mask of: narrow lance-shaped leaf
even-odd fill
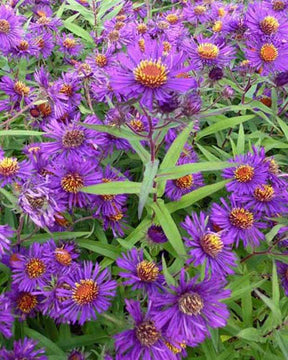
[[[119,181],[115,182],[97,184],[93,185],[82,188],[81,191],[87,193],[101,195],[112,194],[110,195],[125,194],[139,194],[141,189],[142,184],[137,182],[125,181]]]
[[[155,160],[155,161],[147,163],[145,169],[143,180],[140,191],[139,201],[138,212],[138,218],[140,219],[149,194],[152,192],[154,179],[158,169],[159,164],[159,160]]]
[[[199,188],[186,195],[182,196],[181,200],[173,202],[171,202],[167,205],[167,209],[172,213],[178,210],[188,207],[202,199],[213,194],[214,193],[222,189],[229,181],[230,180],[225,180],[215,184],[202,187]]]
[[[165,205],[163,200],[159,199],[158,200],[158,201],[153,203],[151,207],[154,210],[158,220],[161,226],[171,245],[177,253],[177,254],[181,256],[185,256],[186,253],[181,236],[177,227],[173,219]]]

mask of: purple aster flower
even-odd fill
[[[62,53],[67,55],[74,56],[79,56],[83,48],[83,46],[78,39],[76,39],[70,34],[66,35],[64,32],[61,37],[60,37],[58,41],[59,49]]]
[[[2,157],[1,155],[0,160],[0,183],[1,187],[3,187],[8,184],[10,184],[13,182],[19,181],[23,181],[29,176],[31,176],[32,169],[30,164],[25,160],[21,162],[18,162],[17,158],[11,157]]]
[[[112,61],[112,57],[113,51],[111,47],[106,50],[102,48],[102,51],[96,50],[93,54],[93,55],[88,56],[86,62],[90,65],[93,72],[98,74],[99,72],[101,73],[113,63]]]
[[[35,44],[38,48],[38,52],[40,56],[40,53],[44,59],[48,58],[52,53],[55,45],[54,43],[54,39],[52,34],[48,32],[43,32],[39,34],[32,34],[33,37],[34,35],[34,40]]]
[[[85,156],[88,157],[95,157],[97,150],[104,142],[99,136],[96,138],[97,133],[94,130],[86,128],[79,123],[80,119],[80,114],[78,114],[72,122],[66,123],[62,123],[55,120],[51,120],[48,125],[43,128],[46,132],[45,137],[55,140],[52,142],[43,143],[43,150],[46,151],[46,156],[58,159],[56,160],[64,160],[70,157],[74,157],[80,160]],[[84,124],[93,124],[91,116],[89,121],[85,120]]]
[[[268,8],[272,10],[277,14],[286,15],[286,11],[288,6],[288,1],[286,0],[265,0],[265,4]]]
[[[108,195],[99,195],[95,197],[96,213],[95,211],[95,216],[103,214],[105,216],[111,216],[115,215],[121,211],[125,204],[127,200],[127,196],[123,194],[115,195]],[[108,165],[105,169],[101,171],[101,179],[98,183],[107,183],[127,180],[126,176],[121,176],[120,172],[115,169],[113,169]]]
[[[286,17],[277,14],[266,6],[265,2],[254,2],[248,6],[245,17],[247,26],[249,30],[253,36],[276,37],[280,40],[287,40],[288,26]]]
[[[23,291],[19,290],[17,286],[13,285],[12,284],[12,288],[9,295],[10,295],[13,308],[14,312],[17,317],[18,321],[23,321],[27,319],[28,318],[35,317],[37,313],[41,310],[40,301],[41,303],[41,297],[38,295],[34,294],[34,292],[27,291]]]
[[[184,238],[186,246],[189,248],[189,253],[190,257],[187,261],[188,264],[192,263],[196,266],[206,263],[206,272],[208,272],[210,268],[212,276],[217,274],[221,275],[232,274],[235,272],[231,268],[236,266],[236,257],[231,248],[228,244],[229,242],[221,232],[218,233],[211,231],[207,224],[205,212],[200,212],[199,216],[195,213],[191,213],[191,217],[187,216],[181,226],[186,230],[190,237],[188,238]]]
[[[100,174],[95,171],[96,165],[91,161],[85,160],[80,162],[78,158],[72,157],[68,157],[65,161],[61,161],[61,163],[57,163],[55,169],[51,168],[51,171],[53,171],[54,176],[51,177],[51,187],[60,193],[69,208],[71,208],[74,206],[84,207],[91,203],[95,197],[94,195],[82,192],[81,191],[82,187],[90,186],[98,183],[100,179]]]
[[[225,283],[220,277],[215,277],[197,283],[197,277],[185,281],[185,271],[182,270],[180,276],[179,286],[170,286],[170,292],[166,291],[161,294],[157,294],[151,299],[155,308],[154,317],[161,328],[165,328],[168,336],[172,338],[180,338],[188,343],[196,344],[203,341],[205,337],[209,335],[208,327],[216,328],[225,326],[229,317],[229,312],[226,305],[219,301],[230,296],[230,291],[224,289]]]
[[[205,66],[228,66],[232,60],[235,56],[235,49],[231,46],[226,44],[224,40],[218,37],[214,36],[208,39],[201,36],[199,36],[196,41],[191,42],[187,40],[183,42],[184,49],[189,55],[190,60],[196,69],[201,69]]]
[[[37,46],[33,40],[30,36],[26,35],[24,38],[20,39],[16,46],[15,46],[11,49],[11,53],[15,56],[21,58],[26,58],[27,60],[31,57],[29,56],[37,56],[37,55],[39,51]]]
[[[198,22],[203,23],[208,22],[206,21],[210,20],[211,14],[209,7],[205,4],[200,3],[198,4],[192,5],[190,4],[184,8],[183,15],[186,21],[193,24],[197,24]]]
[[[196,87],[196,81],[192,78],[185,78],[177,77],[178,74],[187,71],[180,68],[184,60],[182,53],[177,54],[169,53],[167,56],[163,55],[163,46],[154,41],[147,41],[145,44],[145,51],[143,52],[134,46],[127,47],[127,56],[120,54],[118,59],[119,63],[119,68],[118,73],[111,78],[111,85],[113,89],[127,96],[137,97],[141,96],[140,103],[152,109],[153,98],[159,101],[169,100],[171,91],[185,92]]]
[[[21,190],[18,202],[19,205],[25,214],[37,225],[42,228],[49,227],[53,226],[55,222],[55,218],[54,218],[56,214],[65,210],[64,202],[60,198],[58,193],[49,186],[50,183],[48,175],[45,178],[37,176],[39,177],[29,179],[21,188]]]
[[[73,242],[67,242],[61,241],[57,245],[53,239],[51,239],[44,244],[43,245],[43,256],[48,259],[49,262],[55,272],[58,271],[61,273],[65,269],[66,273],[73,268],[72,264],[75,264],[75,260],[79,257],[79,253],[77,247],[77,245]]]
[[[204,185],[203,177],[201,173],[196,173],[192,174],[189,174],[173,180],[168,180],[166,185],[165,194],[167,197],[173,201],[177,201],[181,199],[182,196]],[[187,163],[187,158],[183,157],[185,158],[180,157],[177,164],[180,165]]]
[[[108,216],[102,215],[101,216],[94,214],[95,217],[100,217],[103,221],[103,228],[105,231],[109,229],[111,229],[114,236],[115,237],[124,236],[124,229],[127,228],[126,225],[126,220],[125,218],[127,217],[126,213],[127,209],[126,208],[122,208],[122,209],[115,210],[115,214],[109,215]]]
[[[147,311],[145,314],[141,311],[140,303],[138,301],[130,300],[125,300],[126,304],[126,308],[134,321],[134,325],[133,329],[126,330],[120,333],[115,336],[116,360],[151,360],[155,359],[164,360],[176,360],[177,358],[171,349],[174,345],[168,343],[161,332],[161,328],[151,315],[151,304],[149,303]]]
[[[68,107],[78,106],[80,104],[82,96],[79,92],[80,90],[80,83],[78,78],[75,74],[69,73],[62,73],[62,78],[61,78],[57,81],[53,87],[57,92],[58,90],[59,94],[64,95],[64,99],[67,101]]]
[[[41,348],[42,349],[37,349],[38,342],[27,338],[23,338],[25,339],[23,340],[14,341],[13,348],[13,350],[9,351],[5,349],[0,350],[0,355],[2,359],[3,360],[16,360],[20,359],[43,360],[47,360],[47,357],[45,355],[45,350]]]
[[[11,303],[10,299],[5,295],[7,294],[1,294],[0,297],[0,333],[6,338],[10,338],[12,335],[12,328],[14,320],[11,309]]]
[[[57,32],[62,23],[61,19],[57,18],[53,18],[48,16],[43,15],[45,16],[40,16],[36,22],[30,24],[30,29],[34,31],[35,30],[44,33],[48,31],[53,32]]]
[[[232,163],[235,163],[236,167],[230,167],[224,170],[222,174],[223,178],[228,179],[233,180],[227,184],[226,187],[228,191],[240,196],[244,194],[253,194],[254,190],[260,185],[264,184],[268,177],[268,169],[269,165],[263,161],[263,157],[258,154],[258,149],[254,147],[253,152],[249,152],[244,155],[240,155],[236,156],[233,160],[228,160]]]
[[[2,258],[1,261],[2,263],[11,269],[14,267],[16,262],[21,261],[21,255],[26,255],[28,251],[27,252],[27,248],[16,246],[18,247],[12,247],[9,252],[5,253]]]
[[[254,38],[247,41],[247,48],[245,52],[246,58],[250,61],[250,65],[255,68],[259,72],[264,75],[274,72],[287,71],[288,69],[288,64],[286,60],[288,55],[288,44],[272,39],[268,40],[264,40],[259,38]]]
[[[288,296],[288,264],[287,264],[277,261],[277,270],[280,277],[282,286],[284,290],[286,296]]]
[[[240,202],[241,201],[254,210],[257,214],[261,215],[265,215],[269,217],[275,217],[279,214],[287,213],[288,208],[287,207],[287,191],[268,184],[262,184],[257,186],[254,191],[252,195],[245,195],[241,197],[237,198]]]
[[[23,82],[19,80],[14,80],[7,76],[3,76],[1,79],[0,86],[0,90],[2,90],[9,98],[6,99],[1,101],[0,105],[0,109],[6,110],[10,110],[13,105],[17,107],[18,108],[20,108],[20,103],[23,101],[26,105],[30,103],[31,103],[32,99],[31,98],[31,88],[29,87]]]
[[[0,258],[1,260],[1,256],[6,252],[10,250],[10,242],[9,238],[13,236],[14,234],[14,230],[11,229],[10,226],[6,225],[0,225]]]
[[[96,320],[96,312],[101,313],[109,309],[111,302],[111,298],[115,296],[117,283],[113,280],[111,280],[111,276],[106,268],[100,274],[100,267],[96,262],[95,266],[91,261],[85,262],[83,268],[77,268],[75,272],[70,275],[65,279],[69,289],[59,289],[59,296],[64,296],[62,315],[68,317],[74,323],[78,321],[80,325],[83,325],[85,321],[88,321],[92,319]]]
[[[1,47],[7,51],[9,49],[17,45],[21,39],[23,31],[22,26],[22,17],[16,16],[13,10],[7,6],[1,4],[0,9],[0,39]]]
[[[158,244],[167,242],[168,240],[161,226],[160,225],[152,224],[148,229],[146,234],[148,242],[152,243],[153,244]]]
[[[164,283],[164,276],[160,273],[161,269],[157,264],[152,261],[145,260],[143,254],[143,250],[131,249],[126,254],[122,253],[122,258],[117,259],[117,266],[120,268],[125,270],[125,272],[120,272],[119,274],[122,278],[127,279],[122,283],[125,285],[131,285],[133,290],[142,289],[150,294],[159,290],[159,288],[162,288]]]
[[[256,214],[247,205],[236,201],[234,197],[230,197],[230,201],[231,205],[228,205],[226,201],[221,197],[221,202],[223,207],[215,203],[212,205],[211,214],[211,221],[221,229],[226,238],[230,239],[229,242],[235,242],[237,247],[238,247],[240,240],[242,240],[245,248],[249,245],[254,247],[259,245],[260,241],[264,240],[265,236],[259,229],[265,227],[264,224],[259,222]]]
[[[13,264],[12,275],[13,281],[15,285],[18,285],[19,290],[27,291],[30,292],[34,290],[38,287],[44,287],[47,283],[51,274],[51,270],[49,262],[44,256],[43,251],[43,247],[38,243],[33,243],[30,247],[27,255],[18,255],[20,261],[15,261]]]

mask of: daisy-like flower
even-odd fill
[[[80,82],[77,75],[76,74],[68,73],[62,73],[62,77],[57,81],[53,87],[57,91],[58,91],[60,95],[64,95],[64,99],[67,101],[68,107],[69,108],[74,107],[72,106],[77,106],[80,104],[82,96],[79,92],[80,90]]]
[[[287,213],[288,208],[287,207],[287,193],[285,189],[280,189],[276,187],[269,184],[262,184],[257,186],[254,191],[252,195],[246,195],[239,197],[239,201],[241,201],[251,208],[259,215],[265,215],[269,217],[274,217],[281,213]]]
[[[231,46],[226,44],[223,39],[214,36],[210,38],[206,38],[199,36],[196,41],[191,42],[187,40],[182,43],[184,47],[189,56],[191,63],[198,69],[203,69],[204,66],[228,66],[233,58],[235,57],[235,49]]]
[[[125,270],[125,272],[120,271],[119,275],[126,280],[122,283],[125,285],[131,285],[133,290],[142,289],[150,294],[157,291],[163,287],[164,281],[164,277],[161,273],[161,268],[157,264],[152,261],[145,260],[143,254],[143,249],[139,250],[135,249],[132,249],[126,253],[128,254],[122,254],[122,258],[117,259],[117,266],[120,268]]]
[[[18,286],[19,290],[31,292],[32,291],[39,287],[44,287],[47,283],[51,274],[51,270],[49,262],[44,256],[43,251],[43,247],[38,243],[33,243],[30,247],[27,255],[18,255],[19,260],[13,263],[12,276],[14,284]]]
[[[160,225],[152,224],[148,229],[146,234],[148,242],[152,243],[153,244],[158,244],[167,242],[168,240],[161,226]]]
[[[84,156],[88,157],[92,157],[96,155],[97,151],[105,141],[99,137],[95,131],[87,128],[78,123],[80,120],[80,115],[79,113],[72,122],[66,123],[62,123],[55,120],[51,120],[48,125],[43,128],[46,132],[45,137],[55,140],[52,142],[43,143],[43,148],[46,152],[46,155],[53,158],[57,157],[57,161],[64,160],[70,157],[78,158],[82,160]],[[83,123],[86,124],[90,124],[91,125],[95,123],[91,117]]]
[[[17,315],[19,321],[23,321],[27,319],[29,316],[29,318],[34,317],[36,316],[37,312],[39,312],[41,308],[40,304],[41,300],[41,296],[34,294],[34,292],[26,291],[20,291],[17,286],[12,286],[10,293],[11,300],[13,308],[15,315]]]
[[[31,98],[32,89],[28,86],[22,81],[18,80],[14,80],[7,76],[3,76],[1,79],[0,86],[0,90],[2,90],[8,97],[7,99],[3,100],[1,100],[0,105],[0,110],[4,109],[9,110],[13,105],[19,108],[22,101],[27,105],[27,104],[31,103],[32,99]]]
[[[0,156],[0,186],[3,187],[8,184],[11,184],[12,182],[23,181],[29,176],[31,176],[32,169],[30,164],[25,160],[21,162],[18,162],[17,158],[11,157]]]
[[[45,355],[45,350],[41,348],[37,349],[38,342],[27,338],[23,338],[25,339],[23,340],[14,341],[13,348],[14,349],[9,351],[5,349],[0,350],[0,355],[2,360],[13,360],[20,359],[47,360],[47,357]]]
[[[142,312],[139,301],[130,300],[126,300],[126,308],[130,315],[134,321],[134,327],[131,329],[123,331],[115,336],[116,360],[151,360],[155,359],[168,360],[176,360],[177,358],[174,350],[181,352],[181,346],[174,341],[170,343],[165,339],[158,324],[151,315],[151,304],[149,303],[147,311],[145,314]]]
[[[240,196],[244,194],[253,194],[256,187],[265,183],[268,177],[268,169],[269,165],[263,161],[263,157],[258,154],[258,149],[254,147],[253,152],[249,152],[244,155],[238,155],[232,160],[229,161],[234,164],[235,162],[235,167],[230,167],[224,170],[222,174],[223,178],[228,179],[233,180],[227,184],[226,187],[228,191]]]
[[[13,56],[21,58],[23,57],[27,59],[28,59],[32,56],[37,56],[39,50],[37,46],[31,38],[27,34],[24,38],[20,39],[16,46],[14,46],[11,50],[11,54],[12,52]]]
[[[269,9],[273,10],[276,14],[280,14],[285,16],[286,13],[284,12],[287,10],[288,6],[288,1],[286,0],[265,0],[265,4]]]
[[[115,296],[117,283],[113,280],[111,280],[111,276],[106,268],[100,274],[100,267],[96,262],[95,266],[91,261],[89,261],[84,263],[83,268],[80,267],[66,279],[67,289],[59,289],[59,296],[65,297],[62,313],[64,317],[67,316],[74,324],[78,321],[80,325],[83,325],[85,321],[88,321],[92,319],[96,320],[96,312],[101,313],[108,310],[111,303],[111,299]]]
[[[287,264],[277,261],[277,271],[279,275],[281,282],[282,286],[286,296],[288,296],[288,264]]]
[[[10,299],[5,295],[7,294],[1,294],[0,297],[0,333],[6,338],[10,338],[12,335],[12,327],[14,320],[11,309],[11,303]]]
[[[167,335],[171,338],[181,338],[188,343],[196,343],[202,342],[209,333],[208,327],[216,328],[225,326],[229,317],[229,312],[226,305],[221,303],[220,300],[230,297],[230,291],[224,289],[225,283],[220,277],[215,277],[197,283],[197,277],[185,281],[185,272],[183,269],[180,274],[179,286],[170,286],[169,293],[167,290],[160,294],[155,295],[151,299],[155,308],[153,314],[156,322],[161,328],[165,327]]]
[[[43,178],[39,176],[38,177],[32,178],[25,182],[21,188],[21,190],[18,202],[19,205],[25,214],[37,225],[42,228],[46,227],[50,227],[54,225],[55,221],[54,215],[65,210],[64,202],[60,198],[58,193],[49,186],[50,182],[48,177]]]
[[[36,31],[44,33],[48,31],[52,32],[56,32],[62,24],[62,23],[61,19],[57,18],[53,18],[48,16],[42,15],[44,16],[40,16],[35,23],[31,23],[30,26],[31,30],[36,30]]]
[[[288,64],[286,60],[288,55],[288,44],[272,39],[265,40],[258,38],[254,38],[247,41],[247,48],[245,51],[246,57],[250,62],[250,66],[254,67],[257,71],[264,75],[275,72],[286,71],[288,70]]]
[[[35,44],[38,48],[38,54],[43,56],[42,57],[45,59],[49,57],[51,55],[55,45],[53,36],[50,32],[44,31],[42,33],[32,34],[34,41]]]
[[[1,256],[6,252],[10,250],[10,242],[9,238],[13,236],[14,234],[14,230],[11,229],[10,226],[6,225],[0,225],[0,258],[1,260]]]
[[[79,253],[76,245],[73,241],[69,242],[60,241],[57,245],[53,239],[52,239],[43,244],[43,256],[47,258],[54,270],[61,272],[65,269],[66,273],[73,268],[72,264],[75,264],[75,260],[79,257]]]
[[[127,47],[127,56],[120,54],[118,60],[119,64],[118,71],[111,79],[111,85],[113,89],[125,95],[137,98],[141,96],[140,104],[152,108],[153,99],[160,101],[165,101],[171,97],[171,91],[184,92],[196,87],[196,81],[192,78],[177,77],[178,73],[187,72],[180,67],[184,59],[182,53],[175,54],[170,52],[167,56],[163,55],[163,45],[156,42],[147,40],[145,43],[145,51],[143,52],[134,46]]]
[[[13,47],[17,46],[21,38],[23,31],[21,24],[22,24],[22,19],[20,16],[16,16],[13,9],[1,4],[0,9],[0,42],[3,49],[7,50]]]
[[[127,217],[126,213],[127,209],[125,208],[120,208],[122,209],[117,209],[114,214],[113,214],[106,216],[104,215],[100,216],[95,214],[94,216],[96,217],[100,217],[100,218],[103,222],[103,228],[105,231],[109,229],[111,229],[114,236],[115,237],[124,236],[124,230],[126,227],[126,217]]]
[[[79,56],[83,48],[83,46],[78,39],[76,39],[70,34],[66,35],[64,32],[61,37],[60,37],[58,41],[59,49],[62,53],[67,55],[74,56]]]
[[[186,246],[189,248],[189,253],[190,257],[187,261],[188,264],[192,263],[196,266],[203,264],[206,260],[206,273],[210,270],[212,275],[220,274],[221,275],[232,274],[235,272],[231,268],[236,266],[236,257],[229,245],[229,241],[223,236],[221,232],[217,233],[211,231],[207,224],[205,213],[201,212],[199,216],[195,213],[191,213],[191,217],[187,216],[181,226],[186,230],[190,237],[188,238],[184,238]]]
[[[183,15],[184,19],[190,23],[195,24],[199,23],[197,22],[203,23],[208,22],[206,21],[210,20],[211,14],[209,7],[205,4],[201,3],[193,5],[190,4],[184,8]]]
[[[231,243],[234,241],[237,247],[242,239],[245,248],[249,245],[254,247],[259,245],[260,241],[262,241],[265,237],[263,233],[258,229],[265,227],[264,223],[259,223],[258,218],[253,210],[246,205],[236,201],[234,197],[230,197],[230,201],[231,205],[228,205],[226,201],[222,198],[221,200],[222,206],[215,203],[212,205],[211,214],[211,220],[213,224],[218,226],[223,232],[225,236],[229,239]]]
[[[277,14],[266,6],[265,2],[255,2],[249,5],[245,17],[247,26],[249,30],[253,35],[253,36],[257,35],[267,37],[276,37],[280,40],[287,40],[288,35],[288,25],[286,17]]]
[[[87,193],[81,192],[82,188],[88,186],[93,185],[98,183],[100,179],[100,174],[95,171],[96,165],[90,161],[87,160],[80,163],[78,158],[70,156],[69,158],[57,165],[56,171],[54,171],[54,175],[51,179],[51,187],[60,193],[68,207],[71,208],[75,206],[83,207],[89,204],[94,200],[95,196]]]
[[[97,74],[102,72],[111,65],[112,61],[112,57],[113,51],[111,47],[106,50],[102,49],[102,51],[101,52],[97,50],[91,55],[87,57],[87,62],[91,67],[92,71],[93,69],[94,74],[97,73]]]
[[[85,360],[85,356],[82,352],[75,350],[73,350],[68,356],[67,360]],[[82,0],[78,0],[79,3],[81,3],[84,1]],[[89,4],[87,1],[87,6],[89,6]],[[88,0],[84,0],[86,1]]]

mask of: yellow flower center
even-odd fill
[[[260,187],[257,187],[254,192],[254,197],[259,201],[264,202],[268,202],[272,200],[274,198],[275,192],[272,186],[268,185],[264,185]]]
[[[218,16],[222,18],[223,17],[226,15],[226,12],[224,8],[219,8],[218,11]]]
[[[276,33],[277,32],[279,27],[279,23],[277,19],[275,17],[271,16],[266,16],[260,23],[260,27],[263,33],[267,35],[271,35]]]
[[[21,292],[17,299],[16,298],[17,308],[20,309],[23,313],[28,314],[35,308],[38,302],[36,296],[31,294],[28,292]]]
[[[142,345],[148,348],[155,344],[155,343],[160,339],[161,335],[159,331],[158,332],[155,326],[153,321],[146,321],[137,326],[136,329],[135,333],[137,338]]]
[[[84,182],[82,177],[77,173],[69,173],[63,177],[61,181],[61,185],[64,191],[71,193],[78,193],[83,186],[84,186]]]
[[[274,11],[281,11],[285,9],[285,3],[282,1],[274,0],[276,1],[272,1],[272,7]]]
[[[73,94],[73,89],[71,85],[67,84],[63,84],[60,90],[60,93],[64,94],[69,97],[71,97]]]
[[[278,51],[276,47],[272,44],[269,44],[267,43],[263,45],[260,50],[260,56],[262,60],[269,63],[270,62],[272,62],[276,60],[278,56]]]
[[[30,279],[35,279],[41,277],[46,271],[46,267],[43,261],[38,258],[32,258],[26,265],[26,269],[25,269],[27,274]]]
[[[223,22],[220,20],[217,21],[216,20],[212,28],[213,32],[220,32],[222,30],[223,26]]]
[[[28,96],[29,92],[30,92],[30,88],[26,86],[23,82],[19,81],[17,81],[14,85],[14,89],[16,93],[22,96]]]
[[[102,68],[106,66],[108,62],[107,58],[106,56],[102,54],[98,54],[95,58],[95,61],[98,66]]]
[[[142,34],[146,33],[148,29],[146,24],[142,23],[144,24],[139,24],[137,27],[137,31],[141,34]]]
[[[250,229],[253,225],[254,221],[254,217],[252,213],[249,211],[243,208],[233,208],[229,215],[229,220],[232,225],[236,227],[244,230],[246,229]]]
[[[179,347],[174,346],[174,345],[167,341],[165,341],[165,344],[170,351],[174,354],[178,354],[182,352],[182,350],[186,348],[186,344],[183,342],[184,343],[179,343]]]
[[[44,15],[45,16],[41,16],[37,21],[38,24],[45,25],[49,25],[51,23],[51,19],[48,17],[47,17]]]
[[[51,115],[52,111],[51,105],[50,104],[46,102],[47,103],[43,103],[37,106],[42,116],[46,117],[50,115]]]
[[[276,175],[280,173],[280,171],[278,163],[273,159],[267,159],[268,162],[269,160],[269,172]]]
[[[205,6],[198,5],[200,6],[196,6],[194,9],[194,14],[197,15],[201,15],[205,13],[206,11],[206,10]]]
[[[234,176],[237,181],[243,183],[244,183],[248,182],[252,180],[254,176],[254,168],[249,165],[242,165],[238,167],[237,168],[234,172]]]
[[[188,189],[192,187],[193,183],[193,175],[191,174],[184,176],[173,181],[178,188],[183,189]]]
[[[99,288],[98,284],[91,279],[87,280],[80,280],[80,283],[76,283],[75,286],[76,286],[73,290],[72,299],[79,305],[87,305],[92,303],[97,297],[99,293]]]
[[[117,211],[117,213],[109,216],[109,218],[111,221],[118,222],[124,217],[124,215],[121,211]]]
[[[143,132],[145,129],[144,130],[144,125],[142,121],[138,119],[134,119],[130,121],[130,125],[135,131],[139,132]]]
[[[8,21],[4,19],[0,19],[0,33],[8,34],[10,31],[10,23]]]
[[[219,53],[219,47],[211,43],[203,43],[199,45],[198,46],[197,51],[199,56],[203,59],[208,60],[214,60],[218,57]]]
[[[159,269],[155,263],[150,261],[144,260],[137,264],[137,275],[142,281],[147,282],[152,282],[156,281],[159,275]]]
[[[218,254],[222,251],[224,245],[219,235],[215,233],[208,233],[204,235],[200,241],[201,246],[204,251],[210,256],[214,258],[216,258]]]
[[[166,65],[162,64],[160,59],[156,61],[154,60],[142,60],[138,66],[134,70],[134,77],[136,81],[142,85],[153,89],[158,88],[165,84],[167,81],[167,77],[168,71]]]
[[[165,53],[169,53],[172,47],[171,43],[167,41],[163,41],[163,49]]]
[[[199,294],[195,293],[187,293],[183,295],[182,295],[178,301],[178,305],[179,309],[183,314],[191,316],[200,314],[204,306],[204,303],[202,298]]]
[[[142,38],[138,40],[138,45],[140,50],[143,52],[145,51],[145,40]]]
[[[62,248],[56,248],[55,251],[55,258],[57,262],[64,266],[69,266],[71,264],[72,260],[72,258],[69,252],[66,250]]]
[[[63,41],[63,46],[68,49],[71,49],[75,47],[76,45],[76,41],[75,39],[67,38]]]
[[[166,16],[166,20],[171,24],[172,24],[172,25],[177,23],[179,19],[177,15],[175,14],[170,14]]]
[[[19,171],[19,165],[17,160],[13,158],[10,158],[6,157],[0,161],[0,175],[6,177],[14,175]]]
[[[19,50],[24,51],[29,49],[29,43],[25,40],[21,40],[18,46],[17,46]]]
[[[117,42],[119,40],[120,36],[120,34],[118,30],[115,30],[111,31],[108,35],[108,39],[112,42]]]

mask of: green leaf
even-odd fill
[[[152,161],[150,161],[150,162],[146,164],[144,173],[143,180],[140,191],[138,210],[138,218],[140,219],[142,215],[143,210],[149,195],[149,194],[153,192],[153,187],[154,179],[158,169],[159,164],[159,160]]]
[[[230,163],[226,162],[221,162],[217,161],[219,162],[204,162],[189,164],[187,164],[176,166],[172,168],[167,168],[159,171],[157,175],[156,180],[158,182],[163,180],[164,179],[168,180],[169,179],[177,179],[183,176],[200,172],[212,171],[219,170],[235,166]]]
[[[66,20],[64,23],[65,28],[72,32],[74,34],[82,38],[88,42],[94,44],[94,40],[93,39],[88,32],[78,25]]]
[[[174,278],[170,273],[167,267],[167,265],[165,259],[164,254],[162,254],[162,268],[165,279],[168,285],[172,285],[175,286],[176,284],[176,282]]]
[[[90,232],[76,232],[72,231],[74,232],[57,232],[45,234],[40,234],[34,235],[28,240],[23,242],[23,245],[27,246],[30,245],[35,242],[42,243],[43,243],[52,238],[55,240],[67,240],[84,237],[90,234]],[[24,239],[27,235],[29,234],[22,234]]]
[[[45,133],[43,132],[41,132],[30,130],[0,130],[0,137],[3,136],[37,136],[41,136]]]
[[[281,129],[283,132],[287,141],[288,141],[288,127],[286,123],[281,119],[278,116],[277,119],[277,123],[278,121],[280,128],[281,126]]]
[[[272,276],[272,296],[273,302],[275,305],[275,306],[279,308],[280,294],[279,288],[279,284],[277,270],[276,264],[274,259],[273,261]]]
[[[133,140],[129,139],[129,142],[132,147],[138,155],[143,163],[147,163],[148,162],[150,158],[150,154],[149,153],[142,145],[139,140]]]
[[[177,227],[174,221],[165,205],[163,200],[159,199],[158,200],[158,201],[153,203],[151,206],[154,211],[161,226],[171,245],[178,255],[183,256],[187,255],[186,254],[186,253],[181,236]]]
[[[109,10],[120,4],[124,0],[110,0],[108,1],[101,1],[101,2],[97,15],[98,20],[100,20],[103,15]]]
[[[172,213],[176,211],[187,207],[192,205],[202,199],[211,195],[225,187],[225,185],[231,180],[225,180],[215,184],[204,186],[197,189],[186,195],[182,196],[181,200],[173,202],[168,203],[167,205],[167,209],[168,209],[170,213]]]
[[[262,342],[260,341],[265,342],[265,339],[263,339],[258,329],[257,329],[250,327],[251,328],[246,328],[240,331],[237,335],[237,337],[247,340],[251,341]]]
[[[261,292],[256,289],[255,292],[261,299],[266,305],[268,307],[269,307],[272,312],[274,316],[275,321],[278,323],[282,322],[281,321],[282,316],[279,307],[276,306],[272,300],[265,295],[261,293]]]
[[[287,341],[284,340],[280,332],[275,332],[275,338],[280,348],[282,353],[283,353],[285,359],[288,359],[288,348]]]
[[[128,181],[116,181],[114,182],[97,184],[82,188],[81,191],[87,193],[101,195],[110,195],[125,194],[138,194],[140,193],[142,184],[140,183]]]
[[[0,188],[0,193],[10,201],[10,203],[14,205],[17,204],[18,200],[15,196],[5,189],[4,188]]]
[[[242,154],[244,153],[245,145],[245,136],[243,124],[241,123],[239,127],[239,131],[237,141],[237,145],[236,150],[237,148],[237,154]]]
[[[99,132],[102,132],[110,134],[118,138],[121,138],[129,140],[135,140],[139,141],[139,136],[135,135],[131,130],[121,129],[123,128],[119,128],[112,126],[98,125],[94,125],[82,123],[80,125],[88,128],[93,129]]]
[[[73,0],[68,0],[69,5],[67,6],[66,4],[66,8],[70,10],[76,11],[82,15],[85,20],[90,21],[88,22],[92,25],[94,25],[94,16],[92,10],[91,12],[91,8],[88,8],[78,3],[77,1]],[[64,3],[65,5],[65,2]]]
[[[148,216],[141,221],[141,223],[124,239],[117,239],[117,240],[121,245],[123,247],[127,249],[131,249],[135,244],[137,242],[144,238],[146,234],[148,228],[151,224],[151,220]]]
[[[60,357],[61,359],[66,360],[66,356],[63,350],[56,345],[56,344],[46,337],[38,332],[32,329],[25,327],[24,326],[24,331],[25,335],[38,341],[39,342],[38,346],[40,347],[44,347],[47,352],[47,354],[56,355]]]
[[[213,124],[202,130],[197,133],[196,140],[197,141],[206,136],[219,132],[219,131],[224,130],[228,128],[232,128],[244,122],[251,120],[256,117],[254,116],[256,115],[246,115],[242,116],[238,116],[230,118],[226,118],[217,122],[217,123]]]
[[[79,246],[92,251],[97,254],[105,256],[114,260],[115,260],[119,257],[120,253],[120,249],[119,248],[117,249],[114,245],[106,244],[101,243],[97,241],[88,240],[84,239],[80,239],[76,241]]]

